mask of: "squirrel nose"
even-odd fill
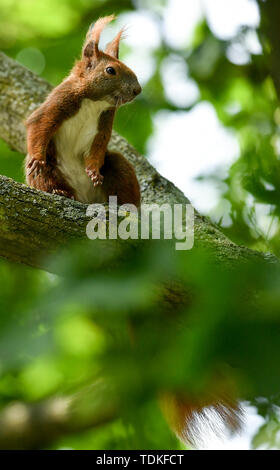
[[[135,96],[139,95],[142,91],[142,89],[140,85],[138,85],[134,88],[133,92],[134,96]]]

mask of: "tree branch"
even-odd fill
[[[10,260],[23,263],[37,267],[44,267],[43,257],[68,240],[80,237],[85,237],[85,227],[88,220],[86,216],[86,205],[31,189],[4,177],[0,177],[0,255]],[[44,99],[51,88],[49,84],[4,54],[0,52],[0,135],[13,149],[24,153],[26,149],[24,120]],[[152,165],[121,137],[115,131],[110,142],[110,147],[123,153],[134,166],[140,183],[143,202],[151,203],[188,204],[188,200],[181,191],[157,172]],[[195,222],[195,245],[211,251],[212,255],[224,263],[233,263],[252,259],[276,261],[275,257],[235,245],[215,226],[206,218],[196,213]]]
[[[55,397],[36,404],[28,404],[17,402],[8,405],[0,414],[0,450],[19,449],[38,449],[46,447],[54,441],[73,433],[85,431],[89,429],[103,425],[117,417],[117,405],[114,400],[112,391],[110,385],[101,379],[73,396]]]
[[[40,192],[2,176],[0,182],[0,255],[11,261],[19,262],[36,267],[45,267],[44,257],[69,241],[78,238],[85,238],[85,228],[89,219],[86,215],[86,205],[67,199]],[[114,394],[104,393],[104,388],[98,386],[90,391],[90,399],[86,400],[84,392],[78,396],[67,398],[55,398],[35,405],[17,404],[10,405],[0,413],[0,449],[17,448],[33,449],[45,446],[50,442],[66,434],[87,429],[115,418],[117,413],[114,401]],[[51,88],[49,84],[0,52],[0,135],[13,149],[25,153],[25,130],[23,121],[43,100]],[[143,156],[139,155],[126,141],[114,132],[110,144],[112,148],[121,152],[134,164],[140,183],[143,201],[150,203],[187,204],[188,200],[179,189],[160,175],[156,171]],[[195,243],[197,247],[205,248],[224,264],[230,265],[251,260],[270,262],[278,262],[274,256],[254,251],[234,244],[206,218],[196,213],[195,222]],[[92,407],[81,414],[83,407],[77,406],[85,402],[90,403]]]

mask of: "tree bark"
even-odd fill
[[[4,176],[0,176],[0,256],[9,260],[40,268],[46,268],[45,258],[59,247],[63,246],[70,240],[86,238],[86,225],[90,219],[86,214],[87,206],[77,202],[31,189]],[[92,404],[92,408],[83,415],[74,412],[85,398],[83,393],[78,397],[55,398],[35,405],[18,404],[10,405],[0,413],[0,448],[19,448],[32,449],[45,446],[50,442],[66,434],[83,430],[115,418],[117,410],[114,400],[114,395],[109,389],[107,394],[102,387],[97,387],[87,401]],[[25,129],[23,121],[44,99],[51,88],[49,84],[0,52],[0,135],[13,149],[25,153]],[[141,188],[143,202],[150,203],[189,204],[188,200],[181,191],[157,172],[144,157],[140,155],[124,139],[114,132],[109,147],[122,153],[135,167]],[[195,213],[195,247],[208,250],[221,264],[232,266],[248,261],[279,262],[273,255],[254,251],[234,244],[214,225],[206,218]],[[128,241],[122,244],[123,250],[128,250],[132,243]],[[118,244],[117,240],[110,243]],[[175,302],[170,298],[170,303]]]
[[[86,215],[87,206],[74,201],[40,192],[2,176],[0,180],[0,255],[11,261],[21,262],[36,267],[45,268],[44,259],[50,253],[54,252],[56,247],[64,244],[70,239],[79,237],[86,238],[85,228],[89,219]],[[6,141],[10,147],[20,152],[24,153],[26,149],[24,120],[45,98],[51,89],[49,84],[4,54],[0,52],[0,137]],[[109,147],[120,152],[134,165],[140,184],[143,203],[152,203],[187,204],[189,202],[182,192],[166,179],[161,176],[143,156],[139,155],[137,151],[114,131]],[[195,220],[195,246],[204,248],[211,252],[213,256],[223,263],[230,264],[242,261],[253,260],[276,261],[275,256],[254,251],[234,244],[214,225],[206,218],[196,213]]]

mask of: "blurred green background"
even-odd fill
[[[0,324],[0,402],[3,407],[17,399],[32,403],[60,394],[77,393],[102,375],[109,376],[118,390],[121,403],[120,418],[99,428],[51,440],[45,445],[52,448],[95,449],[175,449],[183,447],[170,431],[160,411],[157,396],[162,390],[179,391],[187,389],[190,396],[201,395],[219,372],[235,381],[244,400],[258,409],[261,426],[247,426],[246,442],[252,438],[254,446],[279,447],[278,393],[280,389],[279,364],[280,303],[279,268],[252,265],[223,273],[203,254],[196,252],[175,254],[173,249],[160,244],[155,247],[144,247],[119,267],[95,274],[90,265],[94,266],[95,256],[88,246],[76,247],[54,260],[65,273],[63,278],[1,261]],[[0,49],[55,85],[65,77],[79,54],[89,24],[100,16],[113,13],[119,14],[117,22],[105,31],[105,43],[124,23],[129,25],[127,36],[121,47],[121,59],[133,67],[143,85],[143,93],[134,103],[119,110],[114,128],[179,186],[201,211],[210,217],[235,243],[279,255],[280,173],[280,112],[274,64],[279,60],[273,38],[267,33],[273,17],[280,20],[275,0],[257,3],[253,0],[222,1],[134,0],[0,0]],[[155,308],[156,296],[151,286],[177,280],[196,293],[187,307],[181,305],[173,315]],[[0,173],[23,182],[22,156],[12,151],[0,141]],[[128,324],[133,326],[137,340],[132,340]],[[171,150],[164,145],[166,137],[172,144]],[[261,294],[256,301],[254,293],[256,286]],[[171,132],[176,128],[180,129],[180,135]]]

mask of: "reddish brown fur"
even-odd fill
[[[58,169],[56,163],[56,150],[52,138],[55,133],[64,120],[71,116],[78,111],[82,99],[82,95],[75,92],[71,82],[65,81],[53,90],[44,103],[36,110],[32,114],[26,122],[27,130],[27,147],[28,153],[25,164],[27,183],[31,186],[40,190],[73,198],[75,197],[73,190],[69,186],[61,173]]]
[[[118,196],[118,204],[133,204],[138,207],[140,204],[140,189],[138,181],[135,175],[133,166],[126,160],[124,156],[119,153],[107,152],[104,165],[101,170],[102,175],[104,175],[104,188],[107,195]]]
[[[168,393],[162,394],[160,398],[163,411],[170,426],[179,438],[186,443],[196,447],[203,443],[203,437],[207,439],[207,431],[215,432],[217,436],[222,438],[225,428],[232,433],[240,430],[243,420],[243,409],[233,397],[235,396],[234,386],[226,381],[220,381],[214,389],[209,390],[204,398],[196,398],[180,393],[172,394]]]
[[[104,177],[100,173],[100,168],[104,165],[105,155],[106,150],[111,136],[115,114],[115,109],[109,109],[108,111],[104,111],[101,115],[99,121],[98,132],[94,139],[91,147],[90,154],[86,157],[85,162],[86,166],[86,170],[89,176],[93,173],[96,175],[96,181],[99,182],[99,181],[103,182]]]
[[[141,90],[135,74],[118,59],[119,44],[122,33],[121,31],[108,47],[106,53],[99,50],[98,45],[101,33],[105,25],[114,19],[114,16],[99,19],[95,24],[94,28],[90,28],[84,47],[81,60],[76,63],[69,76],[57,87],[50,94],[46,100],[26,121],[28,154],[26,160],[26,178],[29,185],[41,190],[66,196],[76,198],[75,192],[69,185],[56,165],[56,148],[52,138],[65,120],[76,114],[85,98],[95,101],[107,100],[112,108],[102,113],[100,117],[97,134],[93,139],[92,145],[89,153],[85,158],[85,170],[95,186],[101,185],[104,179],[104,189],[106,200],[112,194],[120,196],[120,201],[124,200],[131,203],[140,202],[138,181],[131,165],[122,157],[118,154],[111,154],[106,151],[111,136],[116,107],[133,99]],[[104,71],[108,67],[114,67],[117,75],[108,77]],[[116,155],[116,161],[112,161],[112,155]],[[115,182],[112,174],[113,168],[115,172]],[[99,170],[103,167],[101,176]],[[128,176],[131,181],[126,180]]]
[[[85,156],[85,170],[92,180],[93,185],[102,185],[106,201],[111,196],[117,196],[119,204],[131,203],[140,206],[140,189],[133,167],[121,154],[109,152],[107,148],[111,135],[115,112],[118,105],[132,100],[142,90],[136,78],[131,70],[118,60],[119,50],[119,44],[122,34],[122,30],[108,46],[105,53],[99,50],[98,45],[101,32],[103,28],[114,17],[108,17],[99,20],[89,32],[83,48],[82,58],[75,65],[69,76],[57,87],[53,90],[46,100],[27,120],[27,135],[28,155],[26,159],[26,177],[29,185],[38,189],[72,198],[77,198],[74,190],[67,182],[57,165],[57,150],[55,146],[54,137],[63,122],[78,113],[84,98],[96,101],[106,99],[112,107],[101,114],[98,126],[98,132],[93,139],[89,154]],[[214,399],[199,403],[194,403],[184,397],[169,396],[166,401],[168,409],[167,413],[172,426],[180,437],[192,440],[193,435],[191,431],[194,419],[198,415],[203,415],[203,407],[210,405],[215,409],[229,427],[235,429],[238,424],[239,409],[236,404],[224,399]],[[116,70],[116,75],[107,77],[104,70],[110,66]]]
[[[119,45],[122,38],[124,34],[124,27],[113,40],[107,45],[106,50],[106,54],[119,58]]]
[[[70,198],[75,199],[75,193],[73,189],[68,184],[59,170],[56,163],[55,148],[53,141],[51,140],[48,145],[47,158],[47,164],[40,168],[40,171],[35,171],[31,174],[27,176],[27,180],[29,185],[37,189],[47,192],[59,195]],[[26,166],[30,162],[30,158],[28,154],[26,161]]]

